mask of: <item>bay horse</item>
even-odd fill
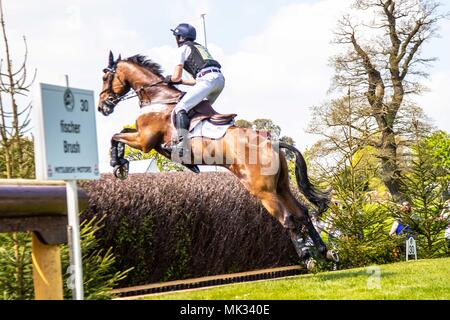
[[[210,158],[197,157],[197,163],[190,163],[183,158],[183,164],[193,171],[198,172],[197,165],[212,164],[224,167],[233,173],[251,194],[257,197],[268,211],[288,232],[298,255],[308,268],[313,267],[310,262],[315,262],[305,243],[307,235],[311,238],[320,257],[337,262],[339,258],[336,252],[328,249],[314,227],[308,213],[308,208],[297,200],[290,190],[288,167],[284,153],[279,151],[280,148],[292,151],[295,156],[295,174],[299,189],[311,203],[318,208],[320,214],[328,208],[329,194],[317,189],[308,180],[306,163],[300,151],[291,145],[272,140],[262,132],[230,125],[222,139],[212,139],[201,137],[190,138],[190,157],[205,154],[206,149]],[[136,121],[136,129],[125,129],[120,133],[114,134],[111,140],[111,165],[117,169],[124,170],[128,162],[124,157],[124,144],[146,153],[154,149],[163,156],[173,159],[168,148],[176,132],[172,119],[172,112],[182,93],[180,90],[164,82],[160,65],[141,55],[136,55],[122,60],[120,56],[116,61],[110,51],[108,67],[104,69],[102,89],[99,98],[98,111],[106,116],[112,113],[117,104],[128,97],[132,89],[140,102],[141,112]],[[256,155],[253,159],[249,156],[254,150]],[[213,157],[214,164],[207,160]]]

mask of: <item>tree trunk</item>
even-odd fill
[[[390,130],[385,129],[382,134],[383,138],[382,137],[383,142],[380,149],[381,157],[381,163],[382,179],[385,185],[388,189],[394,200],[395,201],[400,201],[402,197],[400,191],[400,172],[397,160],[397,146],[395,142],[395,134]]]

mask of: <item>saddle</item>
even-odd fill
[[[196,125],[200,122],[204,120],[208,120],[210,122],[215,125],[223,125],[230,124],[238,114],[220,114],[213,109],[211,105],[207,100],[203,100],[203,101],[189,111],[188,114],[190,121],[189,131],[193,130]],[[172,121],[175,127],[175,120],[174,113],[172,113]]]

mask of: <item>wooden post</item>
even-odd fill
[[[32,240],[32,253],[33,275],[35,294],[35,300],[63,300],[63,292],[62,273],[61,266],[60,249],[58,245],[47,245],[41,242],[37,235],[33,231]]]
[[[60,250],[59,244],[67,243],[67,191],[64,181],[44,181],[20,179],[0,179],[0,232],[16,232],[33,231],[32,238],[32,256],[33,278],[35,290],[35,300],[52,300],[63,299],[63,283]],[[88,204],[86,192],[73,186],[72,198],[74,192],[78,192],[79,206],[74,210],[84,210]]]

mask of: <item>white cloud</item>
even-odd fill
[[[351,0],[325,0],[312,3],[295,3],[287,5],[274,12],[260,32],[251,36],[242,33],[242,37],[234,40],[239,44],[234,52],[227,51],[217,45],[221,39],[208,39],[208,47],[214,56],[221,62],[226,79],[226,87],[215,105],[217,111],[225,113],[238,113],[240,118],[251,120],[258,118],[270,118],[282,127],[282,133],[293,137],[302,149],[312,144],[316,138],[304,132],[309,121],[310,107],[326,101],[333,69],[328,67],[328,60],[339,48],[330,44],[333,29],[339,16],[346,11]],[[197,27],[199,42],[203,41],[201,19],[195,17],[214,8],[214,2],[209,0],[195,1],[175,1],[169,5],[144,2],[133,8],[145,10],[157,6],[164,21],[160,29],[134,28],[130,22],[131,12],[123,13],[123,2],[102,0],[90,1],[69,0],[65,1],[44,0],[40,1],[4,1],[11,45],[18,58],[23,51],[20,35],[27,35],[30,51],[30,67],[38,67],[40,81],[64,85],[64,74],[69,74],[72,87],[91,88],[98,94],[101,84],[102,68],[106,65],[109,48],[125,57],[138,53],[144,53],[163,66],[167,74],[171,73],[176,52],[174,40],[165,26],[174,26],[180,22],[189,22]],[[438,126],[450,132],[450,120],[445,109],[449,98],[450,63],[432,70],[429,86],[432,91],[419,98],[426,112],[437,121]],[[121,130],[124,124],[132,124],[139,111],[137,104],[134,100],[119,105],[114,113],[107,118],[97,113],[97,125],[100,157],[102,162],[108,159],[109,140],[113,134]],[[442,30],[441,49],[438,53],[442,59],[448,59],[448,41],[445,37],[450,31],[448,20]],[[145,48],[153,33],[167,32],[167,41],[151,48]],[[224,14],[222,21],[215,21],[229,28],[245,28],[245,24],[252,21],[236,21],[231,25],[231,19]],[[159,12],[148,12],[150,21]],[[42,8],[53,8],[49,12]],[[426,46],[434,47],[434,42]]]
[[[227,80],[227,84],[223,94],[217,103],[217,109],[224,112],[237,112],[241,118],[252,120],[256,118],[270,118],[276,123],[281,125],[283,133],[292,136],[302,148],[313,143],[314,137],[304,132],[309,120],[309,107],[324,102],[330,82],[331,71],[328,67],[328,59],[336,49],[330,43],[332,36],[332,30],[340,13],[340,9],[345,7],[346,1],[323,1],[313,4],[291,4],[280,9],[269,21],[266,28],[259,34],[242,40],[238,52],[230,55],[225,55],[214,47],[210,48],[223,63],[223,69]]]

